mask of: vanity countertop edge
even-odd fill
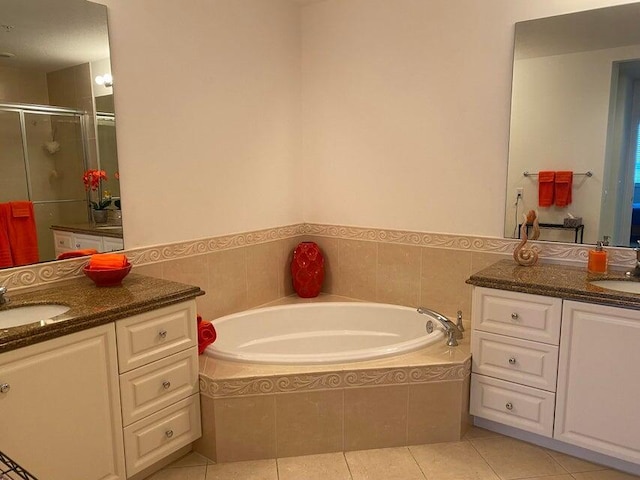
[[[499,261],[484,269],[472,274],[466,283],[476,286],[525,293],[534,294],[625,308],[640,310],[640,295],[611,290],[596,286],[588,283],[595,280],[609,280],[640,281],[640,278],[630,278],[624,274],[630,269],[610,269],[609,273],[595,274],[587,272],[586,266],[574,266],[559,264],[551,264],[539,263],[533,266],[519,266],[512,260],[506,259]]]
[[[0,329],[0,354],[9,351],[108,323],[127,317],[193,299],[205,293],[199,287],[132,273],[125,278],[120,286],[98,288],[87,278],[78,278],[54,284],[44,288],[28,292],[11,294],[11,290],[7,293],[8,303],[0,307],[0,311],[25,305],[50,304],[62,304],[71,307],[68,311],[52,319],[4,329]]]

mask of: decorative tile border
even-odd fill
[[[344,371],[325,372],[225,379],[214,379],[200,374],[200,390],[203,395],[213,398],[250,396],[257,395],[291,393],[372,386],[400,385],[455,380],[462,380],[471,374],[471,362],[469,358],[464,363],[445,365],[428,365],[413,367],[401,367]]]
[[[376,242],[501,254],[511,254],[518,240],[509,239],[449,234],[429,233],[411,231],[300,223],[287,226],[197,240],[125,250],[132,264],[136,266],[182,258],[305,235],[309,235]],[[0,270],[0,284],[9,288],[25,288],[82,276],[82,268],[87,259],[72,259]],[[587,262],[588,252],[592,247],[587,245],[582,246],[550,242],[532,242],[540,251],[540,256],[546,260],[561,262]],[[620,266],[631,266],[635,260],[635,253],[632,249],[609,247],[609,264]]]

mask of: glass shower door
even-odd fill
[[[24,158],[20,113],[16,111],[0,111],[0,163],[2,166],[0,177],[0,203],[7,202],[18,199],[28,199],[29,195]]]

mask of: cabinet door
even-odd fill
[[[60,254],[74,249],[73,244],[73,235],[69,232],[58,231],[54,230],[53,232],[55,253],[56,256],[60,255]]]
[[[109,324],[9,352],[0,355],[0,385],[5,385],[4,393],[0,393],[0,446],[2,451],[38,478],[49,480],[111,480],[124,478],[124,456],[116,358],[114,324]]]
[[[74,234],[74,242],[73,249],[94,249],[99,252],[103,252],[103,242],[102,237],[98,236],[88,235]]]
[[[638,407],[640,395],[640,384],[638,370],[640,363],[640,311],[636,311],[569,301],[564,301],[557,392],[557,399],[554,438],[631,462],[640,463],[640,417]]]

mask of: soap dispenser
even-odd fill
[[[603,241],[598,241],[595,249],[589,251],[588,262],[588,273],[606,273],[608,264],[608,253],[603,248]]]

